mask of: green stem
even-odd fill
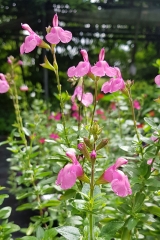
[[[11,77],[13,86],[13,90],[12,88],[10,88],[10,92],[12,97],[15,110],[16,117],[18,128],[19,133],[24,145],[26,149],[26,152],[28,152],[27,146],[28,148],[28,146],[25,134],[23,130],[23,124],[21,115],[20,110],[18,98],[17,88],[14,80],[14,72],[13,65],[11,65]],[[28,153],[27,156],[27,163],[28,161],[27,165],[30,166],[30,157]]]
[[[54,61],[53,65],[55,66],[54,69],[55,67],[55,72],[57,83],[57,87],[59,94],[60,105],[62,117],[62,122],[64,130],[64,131],[66,142],[68,146],[69,147],[70,147],[70,143],[68,139],[66,127],[66,123],[63,108],[64,110],[64,105],[63,101],[62,96],[61,86],[59,77],[58,66],[57,64],[55,52],[53,48],[52,47],[52,52]]]
[[[94,106],[91,119],[91,123],[89,133],[89,140],[91,136],[91,129],[93,124],[96,107],[97,101],[97,93],[98,85],[98,81],[96,78],[95,83],[95,88],[94,101]]]
[[[92,160],[91,167],[91,175],[90,190],[90,210],[91,212],[89,216],[89,220],[90,236],[90,240],[94,240],[94,221],[92,212],[93,208],[94,201],[93,197],[94,187],[94,166],[95,162],[96,161]]]
[[[118,120],[119,126],[120,136],[122,140],[122,128],[121,121],[120,117],[121,119],[120,113],[120,109],[118,100],[117,98],[117,102],[118,116]]]
[[[139,144],[142,144],[141,143],[141,142],[137,127],[136,123],[135,110],[134,112],[133,100],[131,95],[131,91],[129,87],[128,90],[128,95],[131,108],[133,123],[134,121],[134,126],[137,137]],[[140,145],[140,151],[142,158],[143,160],[143,147]]]

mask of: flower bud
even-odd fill
[[[99,150],[107,145],[109,140],[107,139],[102,139],[100,143],[97,145],[96,150]]]
[[[90,162],[90,155],[87,149],[87,147],[85,143],[82,142],[78,144],[78,149],[81,151],[85,158],[87,158]]]
[[[93,125],[91,129],[91,133],[93,134],[95,140],[99,139],[98,138],[98,134],[99,136],[102,131],[102,127],[101,129],[100,127],[97,122],[98,121],[94,121]]]
[[[83,138],[84,141],[88,148],[89,147],[92,151],[93,147],[93,146],[91,142],[88,138],[84,137],[86,138]]]
[[[90,154],[90,156],[91,160],[95,160],[97,155],[95,150],[93,150]]]
[[[46,27],[46,32],[49,33],[50,33],[51,29],[51,26],[47,26],[49,27]]]

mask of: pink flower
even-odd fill
[[[122,90],[125,86],[124,80],[123,79],[121,75],[120,69],[116,67],[112,68],[112,67],[107,68],[109,69],[108,73],[106,73],[107,76],[111,76],[111,78],[113,75],[113,78],[112,78],[107,82],[105,82],[102,86],[101,91],[103,91],[105,93],[111,93],[115,92],[119,90]]]
[[[153,134],[156,134],[158,136],[153,135],[150,137],[151,140],[155,142],[157,142],[159,138],[159,136],[157,134],[159,133],[155,131]]]
[[[109,167],[103,174],[100,178],[103,182],[104,183],[110,182],[111,184],[112,189],[118,196],[122,197],[126,197],[128,195],[132,194],[132,192],[128,178],[122,171],[116,169],[119,167],[124,164],[127,164],[128,161],[125,159],[121,157],[117,159],[115,164]]]
[[[28,86],[26,85],[22,85],[21,87],[20,85],[20,90],[23,91],[28,91]]]
[[[54,133],[53,133],[49,135],[50,137],[51,138],[55,140],[59,139],[59,135]]]
[[[48,118],[49,119],[55,119],[57,121],[61,119],[61,115],[63,114],[59,113],[55,114],[57,115],[53,115],[52,112]]]
[[[71,98],[72,103],[74,103],[76,95],[77,97],[77,99],[82,102],[83,105],[87,107],[92,104],[93,100],[93,96],[92,94],[88,92],[89,93],[83,93],[83,90],[81,86],[77,86],[74,91],[74,93]]]
[[[12,64],[12,61],[9,56],[7,59],[7,62],[10,64]]]
[[[68,189],[72,187],[75,183],[77,178],[82,177],[84,173],[83,174],[83,169],[81,165],[79,163],[74,152],[72,150],[68,150],[70,151],[66,152],[67,157],[69,157],[71,159],[72,163],[73,164],[69,163],[63,168],[62,168],[58,174],[57,181],[56,179],[56,184],[61,186],[62,189]]]
[[[57,44],[61,41],[63,43],[67,43],[71,41],[72,37],[72,33],[70,31],[66,31],[64,30],[60,27],[58,27],[58,17],[56,13],[53,18],[53,27],[51,29],[50,34],[49,32],[46,36],[46,40],[50,43],[53,44]]]
[[[133,104],[134,108],[138,110],[141,108],[139,101],[135,100],[134,99]]]
[[[150,165],[152,164],[153,160],[154,159],[149,159],[148,161],[147,159],[147,164]],[[154,168],[152,166],[151,171],[154,171]]]
[[[18,63],[19,65],[23,65],[23,61],[21,60],[19,60]]]
[[[102,48],[99,54],[99,61],[92,67],[91,68],[91,72],[96,76],[97,76],[101,77],[106,75],[108,67],[109,67],[108,63],[105,61],[104,60],[105,54],[105,50],[106,49]]]
[[[157,75],[155,78],[155,82],[159,87],[160,85],[160,75]]]
[[[68,69],[67,74],[70,77],[82,77],[86,75],[90,72],[90,64],[88,58],[88,52],[87,54],[86,50],[82,50],[80,51],[83,57],[84,61],[80,61],[77,66],[78,67],[73,66]]]
[[[78,115],[80,114],[76,111],[72,113],[72,117],[76,119],[77,121],[81,121],[82,120],[82,116],[80,115]]]
[[[60,112],[58,113],[54,116],[54,119],[57,121],[61,119],[62,114]]]
[[[96,112],[97,115],[100,115],[100,118],[105,120],[106,118],[107,117],[103,114],[105,114],[103,110],[99,109],[97,109]]]
[[[28,24],[21,24],[21,25],[23,29],[28,31],[30,35],[26,37],[24,42],[20,47],[20,52],[21,54],[28,53],[32,51],[37,47],[35,46],[42,46],[44,42],[43,41],[30,27]]]
[[[0,93],[6,93],[9,89],[9,85],[4,75],[5,74],[0,73]]]
[[[45,142],[45,138],[40,138],[39,141],[39,143],[44,144]]]
[[[78,109],[78,108],[77,104],[73,102],[71,109],[73,111],[77,111]]]
[[[116,103],[112,102],[110,105],[110,107],[112,110],[116,110]]]
[[[149,159],[148,161],[147,159],[147,164],[150,165],[152,164],[153,159]]]

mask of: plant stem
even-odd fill
[[[94,101],[94,106],[92,114],[91,123],[89,133],[89,140],[91,136],[91,129],[93,124],[96,107],[97,101],[97,95],[98,85],[98,81],[96,78],[95,83],[95,88]]]
[[[13,88],[14,89],[10,88],[10,92],[12,97],[15,110],[16,117],[18,130],[21,138],[26,149],[26,152],[28,153],[28,148],[27,150],[28,146],[27,141],[25,134],[23,130],[23,124],[21,115],[20,110],[18,98],[17,88],[14,80],[14,72],[13,65],[11,65],[11,76]],[[29,154],[27,154],[26,153],[27,159],[27,165],[24,167],[30,167],[30,158]]]
[[[137,137],[139,144],[142,144],[141,143],[141,142],[137,127],[136,123],[135,110],[134,112],[133,100],[131,95],[131,91],[129,87],[128,90],[128,95],[131,108],[133,123],[134,121],[134,126]],[[142,158],[143,160],[143,147],[140,145],[140,151]]]
[[[66,123],[63,108],[64,110],[64,105],[63,101],[62,96],[61,86],[59,77],[58,66],[56,59],[56,57],[54,49],[52,47],[52,52],[54,61],[53,65],[55,69],[55,73],[57,82],[57,87],[59,94],[60,105],[62,117],[62,122],[64,130],[64,131],[66,142],[68,146],[69,147],[70,147],[70,143],[68,139],[66,127]]]
[[[95,162],[96,161],[92,160],[91,165],[91,174],[90,189],[90,210],[91,212],[89,217],[90,235],[90,240],[94,240],[94,224],[93,226],[94,221],[92,212],[93,208],[94,198],[93,200],[94,185],[94,166]]]

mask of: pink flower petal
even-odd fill
[[[103,91],[105,93],[109,93],[111,90],[111,81],[107,81],[109,82],[105,82],[102,86],[101,91]]]
[[[102,48],[99,54],[99,61],[103,61],[105,56],[105,50],[106,49]]]
[[[115,169],[116,169],[123,165],[129,163],[127,162],[129,161],[124,158],[121,157],[117,159],[115,165]]]
[[[27,36],[24,43],[24,52],[27,53],[31,52],[32,51],[36,48],[37,44],[37,42],[35,38],[34,39],[34,35],[29,35],[31,36]]]
[[[157,75],[155,78],[155,82],[159,87],[160,85],[160,75]]]
[[[57,31],[59,38],[60,39],[62,43],[67,43],[71,41],[72,37],[72,33],[69,31],[61,29],[63,28],[57,27]]]
[[[76,68],[76,71],[75,76],[78,77],[82,77],[88,73],[90,69],[90,63],[88,62],[79,62]]]
[[[117,92],[115,91],[122,90],[125,86],[125,84],[122,78],[116,78],[118,79],[111,78],[110,80],[111,82],[110,93]]]
[[[25,51],[24,46],[24,42],[20,47],[20,54],[24,54]]]
[[[116,193],[115,194],[121,197],[126,197],[128,195],[132,194],[132,189],[131,191],[130,185],[128,179],[128,178],[122,171],[118,170],[113,173],[113,181],[111,183],[112,190]]]
[[[66,152],[66,156],[70,158],[73,163],[78,163],[78,160],[77,160],[75,152],[71,150],[70,150]]]
[[[117,72],[117,70],[113,67],[106,67],[105,70],[105,72],[108,77],[112,77],[116,76]]]
[[[50,33],[47,34],[46,37],[45,37],[48,42],[52,44],[58,44],[60,41],[57,31],[53,28],[52,28]]]
[[[56,184],[61,186],[62,189],[68,189],[70,188],[75,184],[76,180],[77,176],[76,178],[76,174],[73,170],[72,172],[72,164],[68,164],[63,168],[61,169],[58,175],[56,182]]]
[[[53,21],[52,22],[54,27],[58,27],[58,15],[56,13],[53,18]]]
[[[74,77],[75,75],[76,70],[75,66],[73,66],[69,68],[67,72],[68,77]]]
[[[0,80],[0,93],[5,93],[9,90],[9,86],[8,82],[4,80]]]
[[[93,95],[90,93],[85,93],[87,94],[83,94],[82,99],[82,104],[87,107],[93,103]]]

